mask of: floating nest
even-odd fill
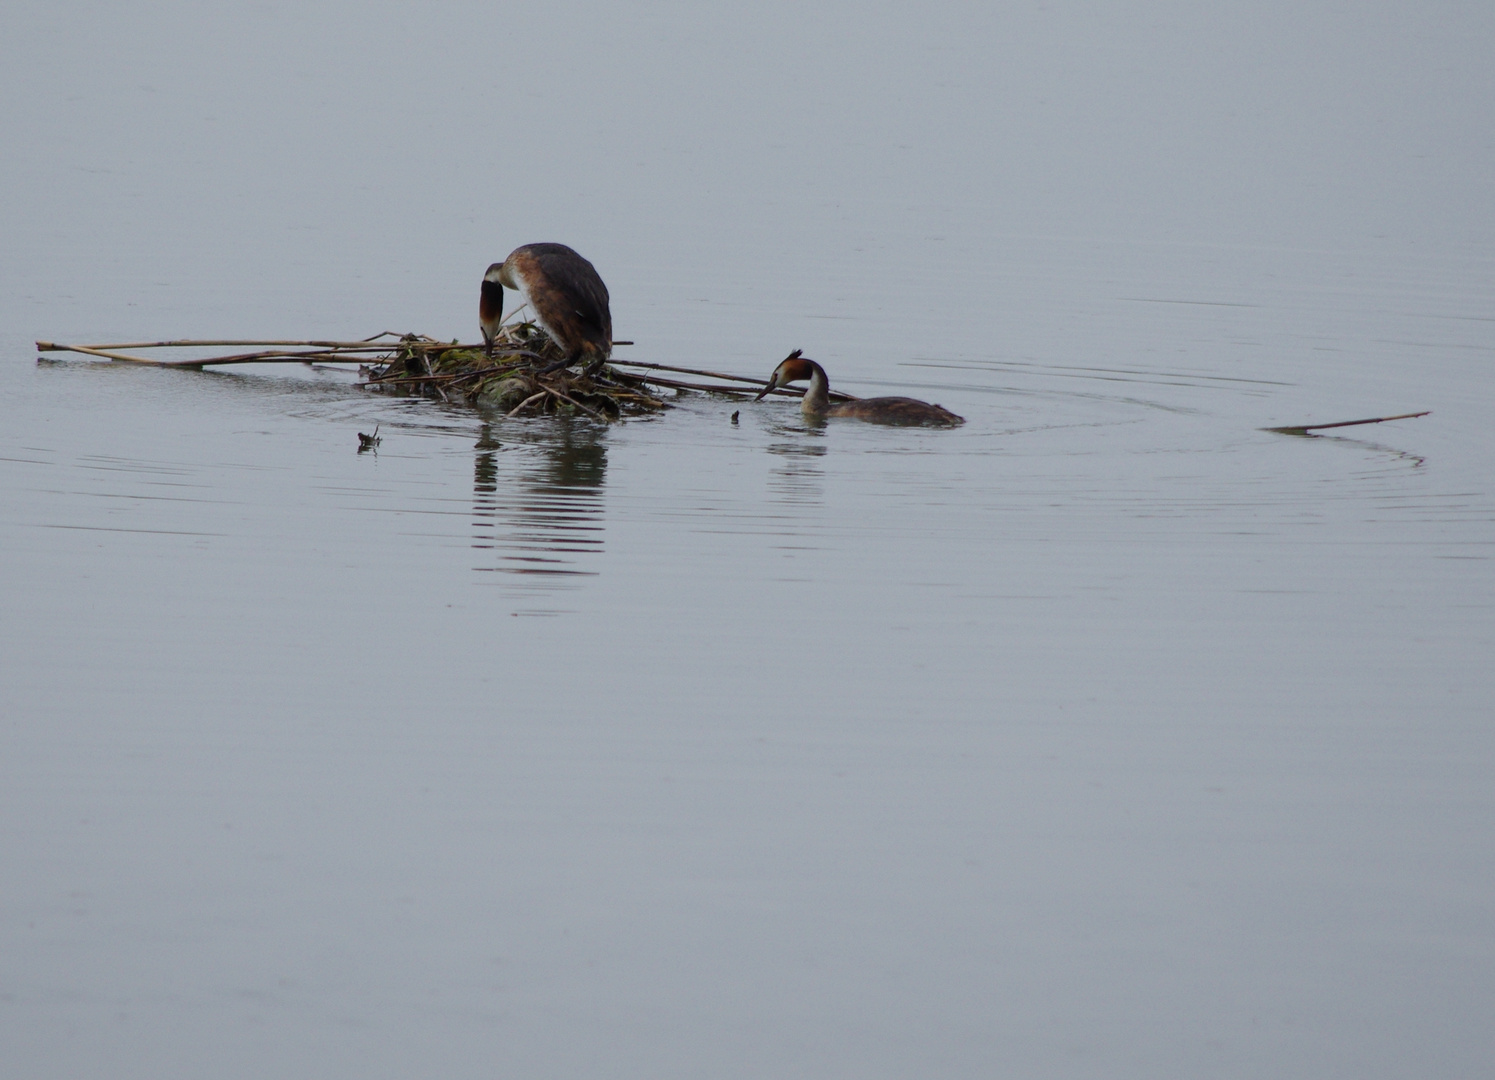
[[[431,396],[499,410],[509,416],[581,413],[604,422],[665,409],[669,403],[646,390],[648,378],[605,364],[595,375],[565,367],[543,374],[538,372],[563,360],[565,356],[543,330],[530,321],[503,326],[494,341],[492,353],[474,346],[443,342],[411,333],[400,338],[386,356],[360,368],[368,387],[395,393]]]
[[[363,387],[389,393],[424,396],[504,411],[508,416],[582,414],[602,422],[668,409],[670,400],[657,395],[701,392],[733,398],[756,394],[767,386],[759,379],[694,368],[613,358],[594,374],[565,367],[539,374],[564,356],[547,334],[533,322],[518,322],[502,326],[490,355],[482,346],[441,341],[422,334],[385,332],[357,341],[307,340],[177,340],[79,345],[37,341],[39,353],[66,352],[114,362],[191,369],[247,364],[292,363],[311,365],[357,364]],[[776,388],[772,393],[796,396],[803,391]],[[853,400],[850,395],[831,391],[834,400]],[[704,378],[711,381],[681,380],[681,375]]]

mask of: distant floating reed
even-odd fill
[[[1415,418],[1429,415],[1431,410],[1381,417],[1331,423],[1263,428],[1262,431],[1300,436],[1307,436],[1312,432],[1329,429],[1360,425],[1381,423],[1396,420]]]

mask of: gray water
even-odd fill
[[[816,7],[264,5],[241,9],[20,3],[0,12],[0,591],[0,1072],[29,1077],[1475,1076],[1489,1071],[1494,988],[1495,305],[1495,15],[1478,5],[1173,5]],[[513,420],[359,389],[352,371],[264,367],[200,373],[37,359],[32,343],[233,336],[358,338],[384,329],[474,339],[480,274],[514,245],[571,242],[608,280],[622,356],[762,376],[799,346],[853,394],[912,393],[967,417],[953,432],[804,424],[791,402],[689,398],[650,421]],[[1426,410],[1430,416],[1301,439],[1260,429]]]

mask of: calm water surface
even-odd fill
[[[424,140],[454,163],[482,76],[441,72],[366,116],[300,45],[262,58],[287,79],[261,85],[241,26],[179,28],[182,56],[145,77],[111,64],[54,86],[7,121],[61,156],[3,166],[12,204],[0,312],[0,868],[0,1041],[24,1076],[1476,1076],[1491,1059],[1495,594],[1494,231],[1469,201],[1490,150],[1423,169],[1414,113],[1366,111],[1394,127],[1384,188],[1363,179],[1359,144],[1262,149],[1267,188],[1301,166],[1300,200],[1237,190],[1229,167],[1272,103],[1190,159],[1209,198],[1186,199],[1046,87],[1048,61],[1092,73],[1080,99],[1173,100],[1131,60],[1213,41],[1217,30],[1116,8],[1096,25],[1034,14],[978,25],[801,22],[782,48],[827,65],[805,83],[806,112],[735,102],[769,58],[758,27],[647,14],[574,44],[630,103],[660,102],[662,127],[593,130],[567,91],[513,124],[556,151],[523,174],[486,146],[468,163],[375,179],[340,162],[298,177],[254,164],[264,117],[355,118],[333,150]],[[800,346],[853,394],[914,393],[967,417],[953,432],[805,424],[792,404],[686,396],[665,416],[616,424],[522,420],[360,390],[351,371],[264,368],[198,373],[36,359],[31,343],[228,334],[360,336],[386,328],[473,337],[480,271],[518,242],[555,238],[583,247],[608,278],[628,356],[761,375]],[[1061,142],[1043,168],[955,140],[972,94],[1011,138]],[[583,174],[545,122],[577,124],[609,150],[610,183]],[[868,110],[889,75],[860,64],[897,41],[923,79]],[[1424,410],[1430,417],[1300,439],[1259,429]],[[1260,87],[1250,56],[1294,57],[1297,46],[1259,36],[1222,78]],[[390,47],[447,32],[380,8]],[[227,73],[192,97],[197,51],[216,41]],[[1447,41],[1428,44],[1427,70],[1484,71]],[[1126,217],[1073,189],[1107,169]],[[676,58],[680,89],[617,56]],[[261,14],[265,44],[292,37],[292,15]],[[39,42],[62,16],[5,16]],[[1284,60],[1307,101],[1341,100]],[[1223,104],[1235,93],[1189,67],[1196,90]],[[1457,229],[1410,195],[1467,208]],[[569,41],[540,15],[509,32]],[[1400,31],[1390,15],[1363,31],[1384,47]],[[123,115],[137,152],[105,151]],[[117,43],[104,26],[84,35],[90,57]],[[900,138],[921,153],[929,171],[902,165]],[[1030,67],[988,69],[984,49]],[[512,182],[490,207],[488,175]]]

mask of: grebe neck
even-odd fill
[[[802,398],[801,409],[806,416],[823,416],[827,413],[829,406],[828,380],[825,371],[817,362],[806,359],[805,361],[812,369],[808,388]]]

